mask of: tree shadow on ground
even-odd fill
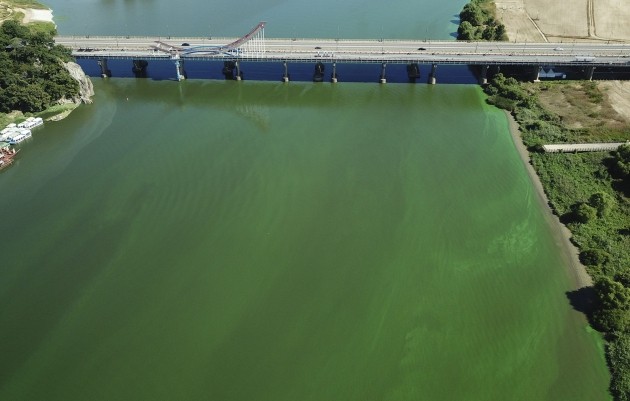
[[[592,327],[597,327],[593,320],[593,314],[595,311],[597,304],[597,297],[594,286],[583,287],[573,291],[569,291],[565,292],[571,306],[577,311],[583,313],[591,326]]]
[[[565,293],[571,305],[575,310],[583,313],[590,319],[590,317],[595,308],[596,302],[596,295],[595,290],[593,286],[583,287],[573,291],[568,291]]]
[[[626,178],[622,180],[615,180],[612,185],[615,190],[621,193],[626,197],[630,197],[630,178]]]

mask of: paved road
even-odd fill
[[[163,37],[102,37],[58,36],[56,42],[72,48],[75,56],[79,58],[107,57],[112,58],[169,58],[176,54],[183,58],[222,59],[240,58],[245,59],[303,61],[323,60],[345,62],[429,63],[480,64],[501,64],[630,66],[630,45],[615,43],[530,43],[431,41],[389,40],[281,39],[265,39],[265,53],[213,53],[209,47],[219,47],[232,42],[236,38],[185,38]],[[186,53],[202,46],[207,52]],[[163,43],[161,51],[154,49],[158,42]]]

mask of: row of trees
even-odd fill
[[[460,13],[460,24],[458,30],[458,40],[477,40],[500,41],[507,41],[508,39],[505,26],[495,19],[493,9],[494,6],[490,0],[471,0],[471,2],[465,5]]]
[[[55,44],[52,32],[32,29],[12,20],[7,20],[0,27],[0,112],[9,112],[13,110],[19,110],[25,112],[38,112],[43,110],[63,98],[73,98],[79,93],[79,87],[77,81],[72,78],[61,62],[72,61],[70,50]]]

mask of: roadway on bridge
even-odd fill
[[[229,58],[301,61],[325,60],[332,61],[401,63],[405,62],[479,64],[601,65],[630,66],[630,45],[617,43],[536,43],[397,40],[299,39],[264,39],[264,53],[233,53],[213,54],[210,48],[224,46],[236,38],[129,37],[57,36],[56,42],[71,48],[75,57],[134,58],[167,58],[178,54],[181,58],[223,59]],[[160,51],[155,48],[158,41],[171,47],[169,51]],[[187,54],[190,49],[204,47],[208,52]]]

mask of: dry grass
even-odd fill
[[[23,113],[19,111],[14,111],[10,113],[0,113],[0,129],[6,128],[5,127],[9,124],[15,122],[23,118]]]
[[[24,11],[26,9],[48,9],[47,7],[37,2],[29,0],[0,0],[0,22],[10,19],[13,19],[19,21],[23,21],[25,16]]]
[[[540,84],[528,84],[529,88],[536,92],[542,105],[554,114],[558,115],[566,126],[571,129],[588,128],[601,128],[613,130],[624,130],[628,125],[628,121],[616,111],[605,91],[595,82],[574,81],[576,82],[551,82]]]
[[[6,4],[10,6],[12,8],[22,8],[43,9],[47,9],[49,8],[40,3],[36,1],[32,0],[0,0],[0,4]]]
[[[10,18],[14,15],[14,11],[13,10],[9,5],[2,2],[0,2],[0,21],[2,21],[6,20]]]

